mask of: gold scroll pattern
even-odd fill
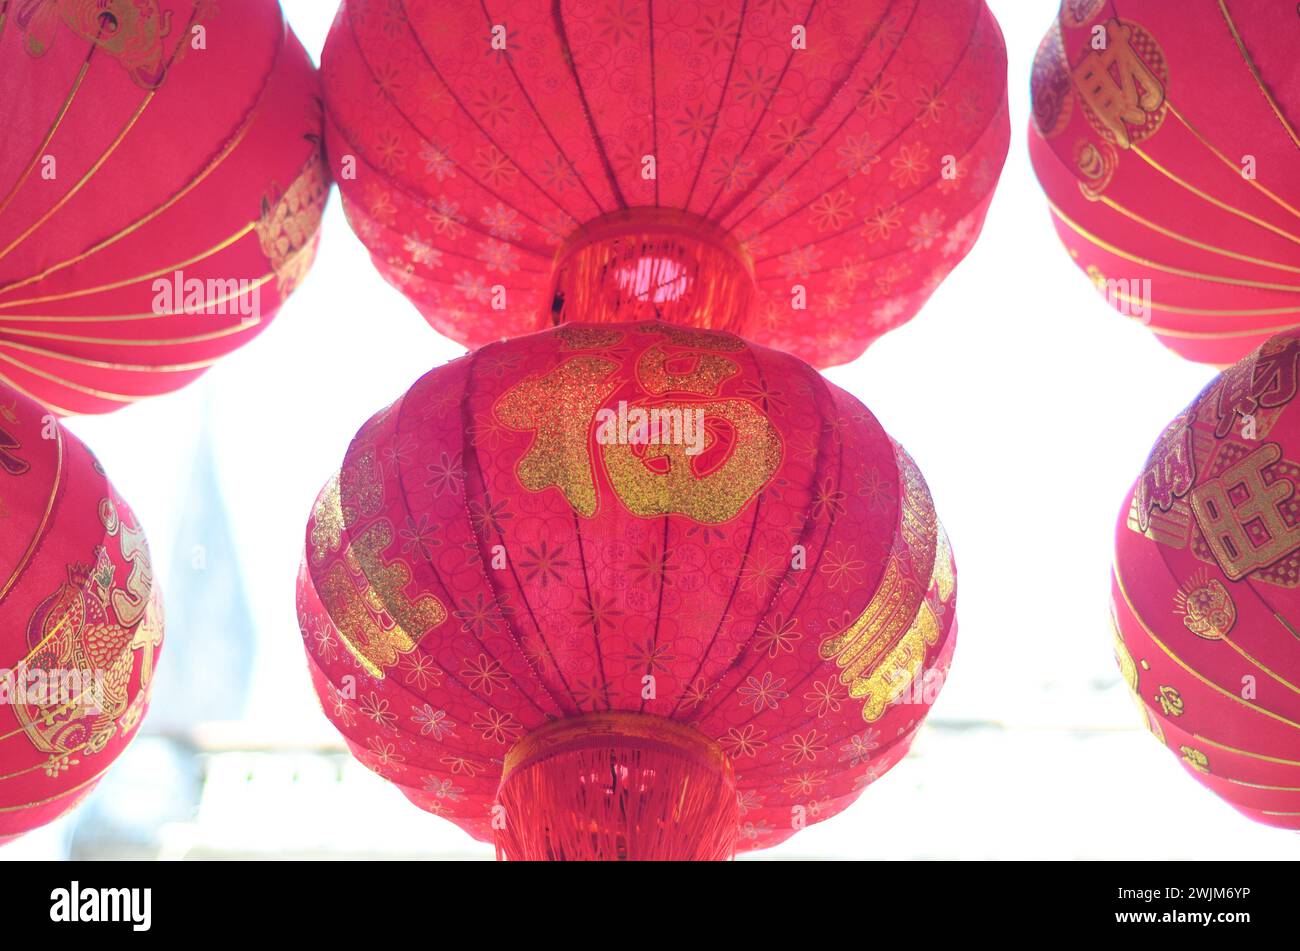
[[[128,566],[126,579],[118,579],[119,566],[104,545],[96,549],[94,564],[69,566],[66,580],[34,610],[27,627],[26,638],[32,652],[22,666],[29,671],[78,671],[94,678],[72,696],[51,695],[46,702],[17,702],[14,706],[21,728],[35,749],[51,755],[48,776],[79,763],[72,754],[92,755],[104,749],[119,729],[124,735],[138,723],[148,697],[155,650],[163,638],[163,615],[144,538],[141,528],[122,517],[112,499],[103,499],[98,509],[108,538],[115,538],[122,561]],[[138,652],[141,656],[138,690],[134,697],[129,692]]]
[[[377,519],[350,540],[349,553],[361,570],[359,578],[350,571],[343,561],[332,562],[319,588],[322,603],[333,620],[346,648],[368,673],[382,680],[386,668],[396,663],[399,657],[412,651],[427,632],[442,624],[447,618],[446,608],[434,594],[424,594],[412,599],[405,593],[413,577],[409,565],[400,559],[385,560],[383,553],[393,544],[394,534],[391,523],[386,519]]]
[[[340,553],[325,570],[317,591],[349,654],[372,676],[382,680],[386,669],[416,648],[421,638],[447,620],[447,608],[437,596],[425,593],[413,598],[406,593],[413,577],[410,565],[400,558],[386,559],[385,554],[396,538],[392,524],[387,518],[374,518],[383,507],[383,486],[378,477],[373,448],[368,450],[327,484],[317,501],[308,537],[313,564],[325,564],[330,553]],[[360,532],[349,531],[364,518],[373,518]]]
[[[332,476],[319,496],[313,510],[309,535],[309,544],[312,562],[317,565],[323,564],[328,554],[339,551],[345,526],[340,497],[339,474]]]
[[[299,285],[310,269],[315,257],[316,241],[329,192],[330,184],[319,148],[316,148],[292,184],[280,195],[274,191],[262,199],[261,214],[255,226],[260,247],[270,263],[276,276],[279,294],[286,296]]]
[[[942,602],[952,597],[955,585],[949,544],[935,517],[928,493],[912,460],[899,448],[897,452],[903,487],[900,538],[888,560],[881,583],[864,611],[847,629],[823,639],[819,649],[822,659],[833,660],[841,670],[839,681],[849,688],[851,698],[865,700],[862,715],[865,722],[879,721],[890,703],[923,673],[927,651],[937,646],[943,632],[937,612],[926,597],[932,587]]]
[[[120,62],[137,84],[146,89],[156,89],[165,78],[168,66],[163,42],[172,32],[172,13],[160,11],[157,0],[28,0],[17,5],[15,24],[24,34],[27,54],[42,57],[53,43],[60,24],[82,39],[92,43]]]

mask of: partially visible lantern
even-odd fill
[[[1113,605],[1119,662],[1129,686],[1136,692],[1151,731],[1177,755],[1190,774],[1247,816],[1272,825],[1300,830],[1300,553],[1300,413],[1295,404],[1300,373],[1300,329],[1277,336],[1214,380],[1163,432],[1120,513],[1114,570]]]
[[[779,843],[804,825],[838,814],[906,753],[948,669],[956,638],[954,564],[921,474],[865,407],[801,362],[727,333],[643,324],[573,324],[483,348],[431,372],[361,429],[311,513],[297,604],[312,676],[325,711],[358,757],[415,802],[516,858],[718,858]]]
[[[1147,323],[1162,344],[1190,359],[1225,367],[1250,352],[1273,333],[1300,323],[1300,157],[1296,122],[1300,112],[1300,87],[1295,80],[1296,5],[1262,0],[1174,3],[1163,0],[1062,0],[1059,14],[1039,48],[1032,76],[1033,113],[1029,150],[1039,179],[1048,196],[1056,229],[1074,260],[1121,313]]]
[[[562,323],[649,319],[728,330],[823,366],[854,360],[876,338],[911,318],[977,238],[1008,148],[1006,57],[1001,32],[982,0],[859,0],[809,4],[595,2],[506,0],[486,8],[453,0],[408,4],[344,0],[322,56],[328,150],[351,222],[382,274],[407,295],[437,330],[471,347]]]
[[[84,799],[130,740],[147,707],[163,633],[160,593],[155,584],[144,534],[127,504],[117,495],[91,452],[38,405],[0,384],[0,669],[0,724],[0,842],[54,820]]]
[[[320,150],[319,80],[310,59],[286,24],[276,0],[30,0],[0,10],[0,81],[4,135],[0,143],[0,380],[62,414],[107,412],[139,398],[176,390],[262,330],[310,267],[329,185]]]

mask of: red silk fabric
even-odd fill
[[[369,0],[345,0],[322,55],[329,151],[350,220],[381,273],[411,299],[436,330],[472,347],[556,323],[551,277],[558,251],[605,217],[629,209],[695,215],[699,231],[727,235],[753,273],[757,293],[706,314],[702,325],[732,331],[820,366],[849,362],[882,334],[910,319],[977,239],[1009,142],[1005,49],[999,28],[982,0],[843,0],[805,5],[740,3],[525,2],[391,4]],[[791,49],[795,26],[806,27],[807,49]],[[493,26],[500,26],[506,49],[493,49]],[[647,155],[654,158],[654,178],[645,177]],[[580,308],[573,320],[598,319]]]
[[[93,454],[41,406],[0,385],[0,691],[0,841],[51,821],[81,802],[128,743],[146,710],[163,634],[161,595],[154,583],[146,540],[131,510],[115,492]]]
[[[1197,779],[1246,815],[1271,825],[1300,830],[1300,510],[1294,488],[1300,480],[1300,415],[1295,406],[1300,355],[1300,330],[1279,335],[1215,379],[1164,431],[1120,514],[1113,579],[1113,605],[1120,665],[1141,703],[1149,726]]]
[[[521,739],[549,721],[602,711],[644,713],[685,723],[717,743],[734,768],[741,809],[740,849],[771,847],[803,825],[836,815],[905,754],[949,666],[956,637],[954,564],[920,472],[864,406],[800,361],[729,334],[646,324],[572,325],[485,347],[429,373],[361,430],[312,511],[297,605],[312,676],[325,712],[359,758],[417,803],[486,841],[505,754]],[[704,418],[704,451],[688,455],[681,444],[629,444],[600,423],[625,402],[630,420],[637,407],[700,409]]]
[[[264,328],[310,265],[329,182],[320,155],[319,79],[274,0],[223,0],[218,4],[188,0],[8,2],[0,13],[0,117],[5,131],[0,154],[0,380],[62,414],[108,412],[136,399],[176,390]]]
[[[1203,3],[1172,4],[1159,0],[1063,0],[1059,15],[1040,47],[1032,73],[1033,121],[1029,139],[1034,167],[1052,205],[1053,223],[1072,257],[1122,313],[1147,323],[1162,343],[1187,358],[1224,367],[1249,353],[1272,334],[1300,322],[1300,125],[1300,75],[1294,60],[1295,6],[1266,0],[1207,0]]]

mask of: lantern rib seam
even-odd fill
[[[784,180],[792,181],[810,164],[815,156],[833,140],[837,137],[854,113],[850,110],[840,122],[825,138]],[[978,8],[971,36],[961,55],[955,61],[948,75],[938,89],[945,89],[949,87],[961,66],[965,63],[970,51],[974,44],[974,36],[979,28],[982,18]],[[916,112],[907,123],[899,128],[890,139],[883,143],[880,150],[880,154],[893,145],[917,123],[924,110]],[[780,225],[795,215],[807,208],[817,198],[812,198],[790,211],[785,215],[769,224],[758,233],[762,234]],[[733,228],[738,226],[760,208],[760,204],[755,204],[732,224]],[[985,131],[989,128],[1001,113],[1002,109],[994,110],[994,115],[989,124],[972,139],[977,145],[981,140]],[[897,51],[897,47],[891,53],[890,57],[877,75],[877,80],[882,76]],[[827,193],[834,188],[842,186],[851,176],[846,175],[837,182],[826,189]],[[740,201],[732,202],[731,207],[720,216],[724,218],[738,207]],[[913,7],[913,16],[917,8]],[[779,158],[773,167],[780,162]],[[831,105],[828,101],[826,109]],[[845,85],[850,81],[846,78]],[[984,5],[980,2],[980,9]],[[919,191],[927,190],[924,188]]]

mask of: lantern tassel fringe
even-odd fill
[[[560,721],[568,736],[556,744],[525,737],[530,749],[509,763],[497,796],[501,826],[496,832],[497,857],[509,860],[727,860],[736,854],[740,827],[739,805],[730,763],[712,743],[697,732],[689,744],[677,744],[675,735],[684,729],[677,724],[653,737],[648,730],[639,736],[616,735],[599,730],[575,737],[573,721]],[[636,714],[625,714],[625,718],[657,724],[669,722]]]

